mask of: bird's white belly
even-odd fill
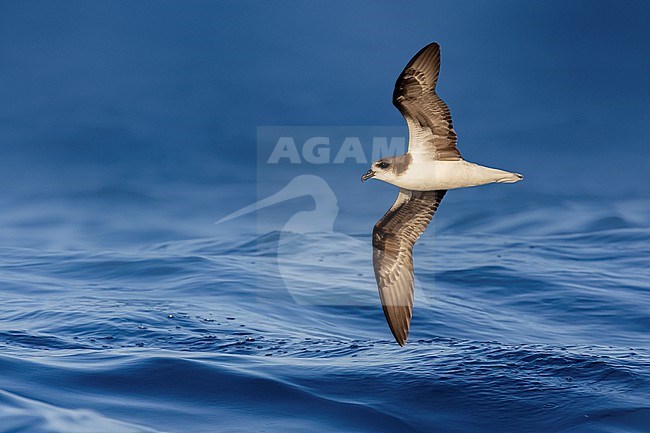
[[[509,172],[482,166],[462,160],[454,161],[441,161],[434,160],[413,162],[404,173],[396,178],[393,184],[401,188],[421,191],[444,190],[476,186],[497,182],[515,182],[521,179],[521,176]]]

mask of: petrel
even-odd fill
[[[447,190],[476,186],[492,183],[513,183],[524,179],[521,174],[490,168],[465,161],[457,149],[457,135],[453,128],[450,110],[435,91],[440,69],[440,46],[435,42],[426,46],[414,56],[397,79],[393,95],[393,103],[401,113],[407,122],[409,134],[408,152],[403,155],[383,158],[372,163],[371,169],[362,176],[362,181],[372,178],[381,180],[400,188],[396,201],[383,217],[374,226],[372,238],[374,271],[385,316],[393,335],[400,346],[406,344],[412,315],[414,278],[412,251],[414,245],[431,220]]]

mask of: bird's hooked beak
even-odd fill
[[[361,181],[363,182],[375,176],[375,171],[371,170],[369,170],[361,177]]]

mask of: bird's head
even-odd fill
[[[370,169],[362,176],[361,180],[365,181],[371,178],[375,178],[389,183],[393,183],[406,169],[410,161],[410,155],[406,155],[386,157],[373,162]]]

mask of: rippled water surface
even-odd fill
[[[142,245],[130,252],[86,250],[72,251],[5,247],[1,249],[3,314],[0,341],[1,412],[5,431],[174,431],[267,430],[425,431],[436,425],[443,431],[489,431],[496,424],[503,431],[646,431],[650,414],[650,358],[648,342],[650,296],[645,265],[650,237],[648,228],[630,227],[541,236],[493,234],[454,234],[443,231],[424,238],[416,251],[418,279],[424,293],[417,299],[410,342],[402,349],[392,341],[376,299],[368,257],[348,255],[335,271],[317,269],[321,276],[305,275],[315,291],[335,285],[351,305],[321,305],[305,302],[296,283],[303,271],[303,263],[283,263],[285,275],[295,271],[286,284],[277,269],[279,232],[250,237],[238,235]],[[291,234],[285,248],[301,249],[306,244],[320,246],[318,254],[340,256],[342,247],[367,244],[369,235]],[[515,220],[535,219],[536,212],[521,213]]]

